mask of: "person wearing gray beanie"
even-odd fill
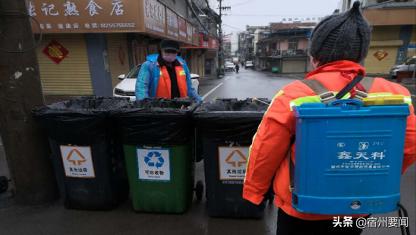
[[[371,31],[370,27],[366,20],[362,15],[360,9],[360,2],[356,1],[350,10],[342,14],[337,14],[326,17],[316,26],[312,33],[309,46],[309,53],[318,64],[321,65],[340,60],[348,60],[360,63],[364,60],[367,55],[370,41]]]
[[[412,164],[416,162],[416,150],[414,144],[416,137],[416,118],[409,91],[399,84],[388,81],[382,78],[365,77],[365,68],[361,65],[368,53],[371,31],[369,25],[360,12],[360,2],[355,2],[350,10],[344,13],[330,16],[322,20],[316,27],[311,36],[309,52],[315,69],[307,74],[304,80],[296,80],[285,86],[274,96],[273,100],[264,115],[251,144],[243,188],[243,198],[257,206],[263,203],[271,185],[274,190],[274,205],[279,208],[277,218],[276,235],[309,234],[339,234],[358,235],[362,233],[363,228],[357,225],[357,221],[369,216],[370,210],[362,210],[363,214],[351,213],[347,205],[342,216],[329,214],[327,206],[333,195],[330,187],[324,189],[327,194],[320,198],[324,203],[315,204],[310,195],[302,195],[302,200],[296,192],[305,187],[312,188],[317,186],[310,182],[306,185],[300,185],[296,180],[296,172],[300,172],[313,178],[311,172],[316,169],[321,174],[328,174],[331,169],[329,165],[325,165],[324,156],[320,150],[315,153],[309,151],[307,157],[314,157],[316,162],[312,165],[305,163],[300,167],[296,168],[297,161],[292,161],[299,156],[295,149],[303,149],[305,142],[315,143],[316,139],[308,140],[303,138],[313,138],[309,135],[297,136],[295,111],[297,107],[305,103],[322,103],[327,104],[338,99],[363,99],[367,97],[386,97],[386,94],[403,96],[403,103],[407,103],[411,114],[408,116],[403,159],[397,159],[403,162],[402,173]],[[348,197],[353,193],[359,195],[367,190],[357,188],[344,195]],[[362,176],[351,174],[351,178],[354,182]],[[304,206],[309,203],[309,209],[299,207],[301,199]],[[337,206],[343,207],[342,201],[338,201]],[[350,137],[346,137],[345,141],[350,141]],[[320,181],[318,185],[327,185]],[[327,133],[324,127],[322,132]]]

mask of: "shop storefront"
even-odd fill
[[[198,74],[202,77],[208,76],[216,74],[217,62],[217,58],[218,48],[219,44],[216,38],[200,33],[198,37],[194,36],[194,39],[198,38],[198,41],[194,41],[194,45],[184,45],[182,48],[186,49],[186,53],[185,58],[187,58],[189,62],[190,66],[192,72]]]
[[[118,75],[127,73],[133,66],[143,63],[147,55],[158,52],[159,43],[161,39],[168,38],[192,45],[197,45],[198,41],[196,27],[184,18],[157,1],[149,0],[128,1],[124,0],[112,1],[98,0],[82,1],[65,1],[51,0],[47,1],[29,0],[27,4],[29,14],[39,22],[43,37],[42,43],[37,52],[44,95],[90,95],[111,96],[113,87],[119,82]],[[33,26],[36,33],[37,26]]]

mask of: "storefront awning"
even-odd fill
[[[193,45],[185,44],[180,48],[191,49],[205,49],[214,50],[218,50],[219,46],[218,40],[215,38],[211,36],[203,35],[205,34],[201,33],[199,35],[199,41],[197,45]]]

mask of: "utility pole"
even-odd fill
[[[223,41],[222,22],[222,11],[225,10],[231,10],[231,7],[229,6],[222,7],[222,1],[224,0],[218,0],[219,2],[219,25],[218,30],[219,38],[219,42],[218,61],[218,70],[219,68],[218,76],[223,75],[224,72],[222,68],[224,64],[224,56]]]
[[[52,201],[57,198],[57,191],[55,179],[49,159],[49,149],[47,140],[33,119],[31,113],[32,108],[43,104],[43,98],[35,45],[30,21],[25,4],[25,0],[0,0],[0,129],[8,163],[15,189],[15,201],[19,204],[34,205]]]
[[[218,59],[218,76],[219,78],[222,74],[223,76],[223,68],[222,70],[223,64],[223,50],[222,33],[222,0],[219,0],[219,25],[218,29],[219,35],[219,42]]]

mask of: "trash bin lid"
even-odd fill
[[[214,119],[216,120],[223,119],[248,118],[261,119],[268,107],[270,103],[269,99],[263,98],[248,98],[244,100],[240,100],[233,98],[229,99],[217,99],[208,103],[204,103],[196,109],[194,116],[198,119]]]
[[[198,104],[189,99],[146,99],[131,103],[120,109],[112,113],[112,116],[116,122],[116,125],[121,132],[123,142],[127,144],[157,144],[161,145],[168,144],[180,144],[189,142],[192,133],[193,127],[191,116],[192,113],[198,105]]]

